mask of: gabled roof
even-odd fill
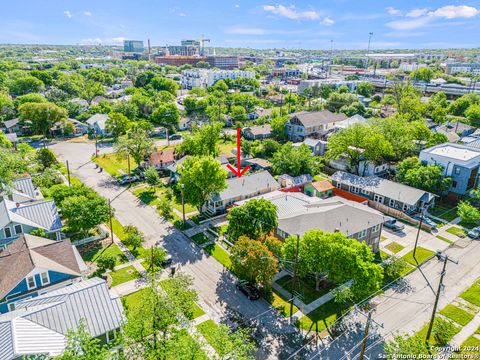
[[[226,200],[256,195],[261,192],[277,190],[280,186],[276,180],[271,175],[268,171],[261,171],[255,173],[225,180],[227,183],[227,188],[220,193],[213,196],[211,200],[215,201]]]
[[[338,122],[345,120],[346,116],[342,114],[337,114],[333,113],[328,110],[320,110],[322,111],[308,112],[300,112],[292,114],[290,121],[295,118],[301,123],[302,123],[304,127],[309,127]]]
[[[414,205],[423,198],[427,202],[434,197],[434,195],[426,191],[395,182],[375,176],[363,177],[341,171],[336,171],[331,177],[332,180],[351,186],[357,187],[363,190],[369,191],[382,196],[410,205]]]
[[[6,120],[3,122],[5,127],[6,128],[8,129],[13,127],[17,125],[20,121],[20,119],[18,118],[14,118],[16,119]]]
[[[317,191],[322,192],[334,189],[335,188],[329,181],[325,180],[319,180],[321,181],[316,181],[311,184]]]
[[[175,149],[163,149],[165,150],[160,150],[152,153],[149,160],[150,163],[156,165],[165,164],[173,162],[175,159]]]
[[[36,191],[31,178],[29,177],[25,177],[27,178],[23,178],[17,179],[12,181],[12,186],[19,192],[24,194],[33,200],[37,199],[37,191]]]
[[[75,276],[81,276],[81,271],[86,267],[82,259],[77,256],[77,250],[68,240],[56,241],[27,234],[23,234],[0,252],[0,282],[0,299],[4,297],[10,291],[35,268],[39,268],[58,272]]]
[[[59,230],[63,226],[55,204],[53,200],[37,202],[36,203],[18,204],[12,201],[4,199],[0,203],[0,229],[4,227],[11,222],[15,222],[37,228],[41,228],[48,232]]]
[[[278,177],[278,180],[280,184],[284,187],[299,186],[304,185],[313,181],[313,177],[309,174],[305,174],[293,177],[287,174],[283,174]]]
[[[100,128],[103,129],[105,128],[106,122],[108,119],[108,114],[94,114],[86,121],[88,125],[93,126],[94,126],[96,122]]]
[[[53,356],[61,354],[66,346],[66,335],[69,330],[76,330],[81,321],[85,322],[88,331],[93,338],[120,327],[124,319],[123,310],[120,299],[108,290],[107,285],[103,279],[93,278],[48,293],[16,304],[16,310],[0,316],[0,351],[1,359],[12,359],[23,355],[38,354],[46,354]]]
[[[366,123],[367,120],[362,116],[358,114],[357,114],[350,117],[345,120],[339,122],[334,125],[338,128],[346,128],[353,125],[357,123]]]
[[[270,124],[264,124],[266,125],[261,125],[249,127],[244,129],[243,131],[245,132],[249,131],[252,135],[256,136],[261,135],[267,135],[271,134],[271,128]]]
[[[8,133],[6,134],[5,135],[7,140],[11,142],[12,143],[16,143],[18,142],[18,138],[16,133]]]

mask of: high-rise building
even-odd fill
[[[124,40],[124,52],[142,53],[144,50],[144,46],[143,41],[135,40]]]

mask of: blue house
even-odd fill
[[[24,234],[0,252],[0,313],[5,313],[15,309],[15,304],[19,301],[35,297],[66,286],[81,280],[82,274],[87,268],[76,248],[69,240],[56,241],[27,234]]]
[[[30,233],[34,230],[42,229],[47,234],[51,234],[55,236],[58,241],[61,237],[61,232],[62,224],[54,200],[25,203],[22,203],[0,198],[0,249],[7,245],[24,233]]]

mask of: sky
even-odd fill
[[[78,44],[98,44],[113,45],[122,44],[124,39],[151,40],[152,46],[174,45],[185,39],[199,39],[202,35],[211,40],[210,46],[217,47],[283,48],[294,49],[322,49],[329,50],[332,44],[335,49],[366,49],[371,31],[371,49],[440,48],[480,47],[480,0],[473,1],[437,0],[422,1],[406,0],[398,1],[350,0],[294,0],[285,2],[248,0],[62,0],[32,0],[12,1],[2,0],[0,20],[0,43],[19,44],[51,44],[55,45]]]

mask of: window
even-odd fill
[[[36,284],[35,277],[33,276],[31,276],[26,279],[27,281],[27,286],[28,290],[30,290],[34,288],[36,288]]]
[[[109,343],[114,341],[116,337],[116,333],[115,330],[109,330],[111,331],[107,331],[106,336],[107,343]]]
[[[5,227],[4,229],[5,237],[8,238],[12,237],[12,235],[11,228],[9,227]]]
[[[44,272],[40,274],[40,277],[42,286],[44,285],[48,285],[50,282],[48,272]]]
[[[9,311],[11,311],[15,310],[15,303],[9,303],[8,306]]]
[[[391,207],[395,207],[395,200],[394,199],[390,199],[389,202],[389,206]]]
[[[359,234],[359,238],[364,238],[366,236],[367,232],[366,230],[362,230]]]
[[[458,175],[460,174],[460,167],[455,167],[455,174]]]
[[[375,194],[374,197],[374,201],[377,202],[382,203],[383,205],[384,197],[376,194]]]
[[[457,187],[457,181],[452,181],[452,187],[455,188]]]
[[[355,193],[359,193],[360,191],[360,189],[359,188],[354,186],[350,186],[350,192]]]
[[[381,226],[379,223],[377,226],[376,224],[373,228],[372,232],[378,232],[380,230],[380,226]]]
[[[368,191],[363,189],[362,188],[361,193],[365,195],[369,195],[371,193]]]
[[[22,225],[20,224],[18,224],[14,226],[15,234],[21,234],[23,232]]]
[[[409,207],[408,204],[403,204],[403,211],[407,211]]]
[[[337,182],[336,185],[337,188],[341,188],[341,183],[339,182]]]

